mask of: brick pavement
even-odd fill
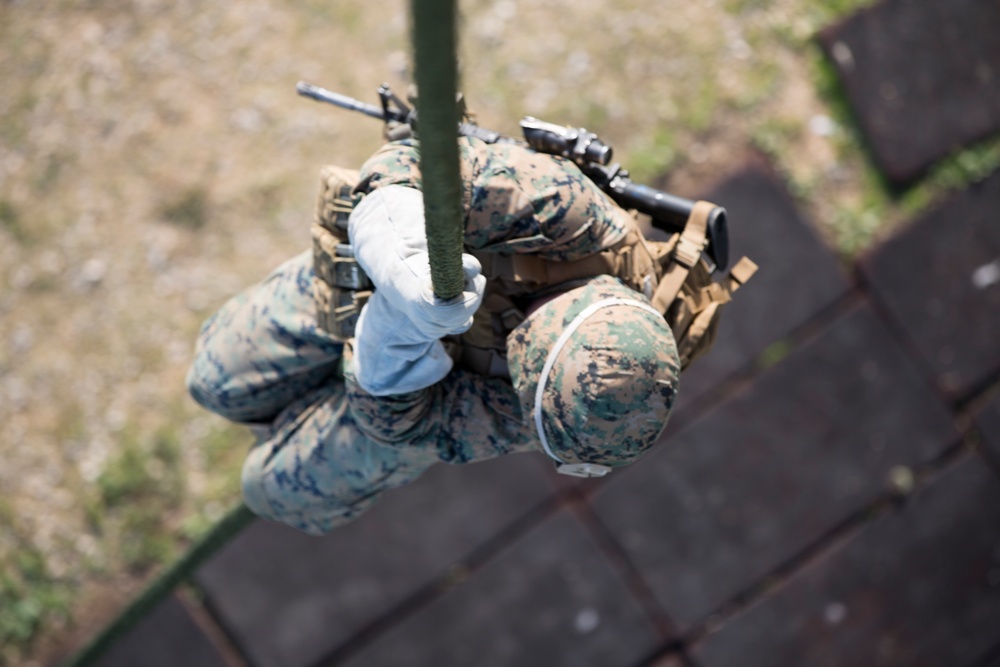
[[[414,485],[393,492],[367,516],[325,538],[311,538],[271,524],[256,523],[197,573],[196,584],[206,596],[199,624],[177,600],[168,601],[113,649],[102,664],[233,664],[317,667],[324,665],[593,665],[603,667],[724,667],[730,665],[869,665],[1000,666],[1000,244],[996,215],[1000,201],[1000,173],[955,195],[861,258],[851,281],[804,220],[773,170],[758,161],[735,171],[708,195],[731,209],[734,252],[751,254],[763,269],[730,309],[715,351],[685,376],[678,415],[658,448],[639,464],[600,482],[566,483],[541,456],[521,455],[468,467],[439,466]],[[977,12],[995,12],[997,3],[885,0],[822,34],[821,42],[842,71],[850,99],[890,181],[910,181],[953,146],[998,128],[991,97],[978,97],[986,106],[967,117],[922,102],[935,83],[957,87],[950,99],[966,106],[981,79],[950,75],[967,61],[994,63],[992,50],[950,52],[936,68],[899,73],[901,54],[887,48],[885,34],[925,45],[928,26],[977,26]],[[884,133],[892,118],[908,125],[908,137],[928,122],[942,132],[923,132],[910,152]],[[902,97],[886,94],[888,80]],[[206,633],[205,617],[218,626]]]
[[[884,0],[862,10],[820,33],[820,42],[836,68],[859,125],[877,163],[889,181],[900,186],[909,185],[941,158],[958,148],[996,134],[1000,127],[1000,40],[995,38],[1000,21],[1000,4],[989,0]]]

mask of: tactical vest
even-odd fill
[[[466,368],[487,376],[506,376],[506,336],[526,318],[517,304],[523,298],[542,298],[599,275],[613,275],[648,298],[657,310],[663,313],[675,337],[682,370],[711,347],[715,339],[722,307],[758,268],[755,263],[743,256],[719,282],[712,279],[712,268],[701,255],[705,247],[708,216],[714,205],[699,201],[682,231],[661,242],[644,239],[634,215],[626,237],[611,248],[575,261],[553,261],[534,255],[473,252],[482,264],[487,283],[482,305],[475,315],[473,326],[451,346],[454,356]],[[315,221],[312,228],[315,275],[313,286],[319,326],[343,341],[351,337],[361,308],[370,296],[372,286],[354,258],[347,235],[348,217],[362,196],[353,192],[359,180],[359,172],[329,165],[322,169]]]

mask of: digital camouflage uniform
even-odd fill
[[[377,398],[361,390],[353,380],[350,345],[344,346],[316,326],[311,253],[306,252],[281,265],[266,280],[228,301],[202,328],[188,382],[192,396],[205,407],[229,419],[250,424],[258,437],[243,467],[244,500],[255,513],[317,535],[327,532],[364,512],[384,491],[411,482],[436,462],[463,463],[485,460],[507,453],[540,450],[540,442],[525,402],[526,388],[537,386],[537,377],[511,369],[521,397],[507,379],[484,376],[457,366],[439,383],[420,391]],[[569,161],[511,145],[490,144],[464,137],[461,142],[466,247],[488,253],[529,253],[556,260],[574,260],[610,247],[624,237],[631,217],[612,202]],[[610,434],[640,433],[634,441],[623,440],[623,462],[636,457],[662,429],[678,384],[672,337],[668,347],[646,355],[636,367],[616,366],[614,346],[631,344],[628,339],[585,341],[566,350],[581,381],[607,386],[631,382],[654,393],[661,406],[643,423],[618,418],[618,410],[642,414],[640,394],[622,394],[621,403],[577,406]],[[588,301],[608,294],[642,299],[615,279],[602,275],[555,299],[559,307],[543,317],[529,316],[511,335],[512,350],[535,363],[546,347],[533,341],[551,341]],[[360,193],[388,185],[420,186],[417,151],[404,143],[383,146],[361,169]],[[644,313],[637,319],[648,332],[669,336],[669,328]],[[599,436],[584,443],[585,454],[599,456],[610,440]],[[600,332],[616,316],[612,310],[595,316],[589,331]],[[555,410],[575,409],[557,392],[546,401]],[[568,444],[546,429],[552,444],[562,455],[572,455]],[[594,369],[597,359],[609,361],[607,374]]]

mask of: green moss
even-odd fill
[[[1000,168],[1000,135],[968,149],[956,152],[934,169],[928,180],[934,187],[952,190],[963,189],[969,185],[981,181]]]
[[[777,364],[787,357],[791,352],[793,347],[790,341],[786,340],[780,340],[767,347],[756,359],[754,365],[760,370],[765,370]]]

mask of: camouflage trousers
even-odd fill
[[[520,413],[517,398],[509,384],[456,369],[439,385],[411,394],[378,398],[368,395],[352,382],[350,351],[317,327],[312,292],[312,256],[308,251],[286,262],[261,283],[232,298],[202,326],[188,380],[189,393],[204,407],[231,420],[250,424],[257,437],[243,467],[243,492],[246,503],[258,515],[287,524],[311,534],[322,534],[355,518],[371,506],[385,491],[412,482],[436,462],[463,463],[488,459],[508,452],[536,450],[537,444]]]

